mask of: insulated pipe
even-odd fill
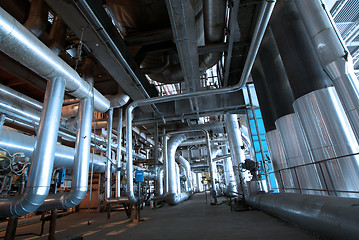
[[[213,175],[210,177],[213,178],[213,184],[214,182],[213,189],[213,194],[217,195],[215,196],[219,196],[221,195],[219,185],[219,178],[218,173],[217,166],[215,161],[212,161],[212,169]],[[214,159],[221,153],[222,153],[222,150],[219,148],[213,148],[211,154],[211,158]]]
[[[76,116],[78,112],[79,106],[79,104],[74,104],[70,105],[67,105],[63,107],[62,106],[62,111],[61,116],[64,118],[71,118]]]
[[[21,216],[34,211],[43,203],[47,196],[50,188],[57,139],[60,122],[61,110],[65,87],[65,80],[60,77],[48,82],[44,100],[44,107],[42,113],[37,139],[32,158],[32,163],[30,168],[29,177],[24,193],[20,196],[14,198],[10,198],[6,201],[0,203],[0,216]]]
[[[37,37],[41,37],[40,36],[46,29],[48,22],[48,14],[49,8],[45,0],[32,0],[31,3],[30,9],[29,16],[24,25],[29,31]]]
[[[322,67],[329,76],[333,83],[336,89],[357,139],[359,141],[359,85],[358,80],[354,72],[353,60],[334,24],[330,16],[321,0],[297,0],[293,2],[297,7],[310,38],[315,51],[320,61]]]
[[[40,208],[42,210],[65,209],[71,208],[77,205],[82,201],[86,194],[88,190],[88,184],[90,156],[91,136],[91,126],[93,114],[93,97],[92,92],[90,95],[80,101],[79,112],[79,129],[77,133],[75,148],[75,152],[72,175],[71,187],[71,191],[59,194],[52,194],[48,196],[44,203]],[[89,83],[91,87],[93,84],[93,79],[89,78],[90,79]]]
[[[66,80],[66,91],[74,97],[83,98],[90,94],[90,89],[89,84],[82,79],[74,69],[73,69],[54,53],[22,25],[0,7],[0,40],[1,38],[0,50],[12,58],[25,66],[45,79],[50,80],[60,77]],[[95,89],[94,92],[94,106],[97,111],[104,112],[108,110],[110,106],[109,101]]]
[[[246,83],[250,74],[253,64],[266,28],[276,2],[275,0],[269,2],[264,0],[263,5],[259,14],[259,19],[256,24],[255,30],[251,41],[251,45],[245,62],[245,67],[241,76],[239,83],[233,86],[218,89],[198,91],[165,96],[157,97],[146,99],[136,100],[129,104],[126,110],[126,141],[127,139],[126,149],[128,153],[126,158],[127,162],[127,191],[128,198],[132,203],[136,203],[138,199],[134,196],[133,185],[133,168],[132,145],[132,132],[133,110],[137,107],[156,103],[160,103],[183,99],[187,99],[193,97],[198,97],[216,94],[222,94],[239,91]]]
[[[340,198],[336,197],[320,196],[301,194],[268,194],[258,193],[253,195],[247,200],[247,204],[251,206],[299,226],[303,227],[304,229],[318,233],[326,238],[335,240],[339,239],[354,240],[358,238],[359,232],[359,217],[358,219],[359,211],[359,200],[356,198]]]
[[[164,194],[164,186],[163,188],[164,182],[164,171],[163,166],[160,166],[157,171],[156,179],[156,183],[155,194],[156,196],[160,196]]]
[[[117,165],[116,178],[116,196],[117,198],[121,197],[121,163],[122,155],[121,151],[122,143],[122,121],[123,117],[122,108],[119,108],[118,112],[118,116],[117,135],[117,139],[116,158]]]
[[[187,179],[186,181],[186,185],[189,190],[189,191],[193,191],[193,185],[192,181],[191,168],[190,164],[187,159],[180,155],[176,155],[176,160],[178,163],[184,167]]]
[[[231,157],[233,162],[233,166],[237,182],[237,187],[238,187],[237,191],[238,193],[242,192],[244,198],[248,197],[248,188],[246,182],[245,176],[243,173],[239,172],[239,165],[245,160],[244,151],[241,149],[242,143],[241,135],[237,118],[237,114],[227,114],[225,124],[226,124],[226,128],[228,139],[230,146],[230,152],[232,157]]]
[[[105,180],[106,178],[105,197],[106,199],[110,199],[111,197],[111,187],[112,167],[112,151],[111,147],[112,141],[112,136],[113,116],[113,108],[110,108],[108,112],[108,123],[107,130],[108,128],[107,135],[107,149],[106,154],[107,160],[106,165]]]
[[[230,157],[227,157],[223,159],[224,175],[226,186],[225,195],[229,197],[232,197],[237,196],[237,186],[235,177],[233,169],[233,165],[232,160]],[[226,154],[228,153],[228,147],[226,144],[223,149],[223,153]]]

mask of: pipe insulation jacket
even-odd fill
[[[359,233],[359,217],[359,199],[355,198],[348,198],[310,195],[304,194],[293,194],[289,193],[285,194],[268,194],[258,193],[250,196],[246,203],[251,206],[287,221],[298,225],[306,229],[320,234],[330,239],[340,239],[353,240],[358,239]]]

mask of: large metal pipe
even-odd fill
[[[161,167],[158,167],[156,178],[156,182],[155,193],[156,196],[160,196],[164,194],[164,171],[163,166],[159,166]]]
[[[318,196],[302,194],[268,194],[258,193],[251,196],[247,201],[249,205],[277,217],[300,226],[307,230],[315,232],[329,239],[335,240],[340,239],[354,240],[358,238],[359,232],[359,217],[358,219],[359,211],[359,200],[356,198],[343,198],[323,196]]]
[[[245,199],[248,195],[248,191],[246,183],[246,175],[243,173],[239,171],[239,165],[244,162],[245,158],[243,149],[241,149],[242,144],[242,140],[238,122],[236,114],[228,114],[227,113],[225,122],[226,126],[227,135],[230,146],[230,150],[234,171],[236,177],[237,183],[237,193],[242,193]]]
[[[213,182],[214,184],[212,188],[212,193],[216,195],[216,196],[220,196],[221,194],[221,192],[219,184],[219,177],[217,167],[217,162],[213,161],[212,161],[211,166],[212,164],[212,170],[211,174],[214,174],[210,177],[213,178]],[[213,148],[211,152],[211,156],[212,160],[218,156],[221,152],[222,154],[222,149],[218,148]]]
[[[123,117],[122,108],[119,108],[118,115],[117,135],[117,140],[116,159],[117,166],[116,177],[116,196],[117,198],[121,197],[121,172],[122,162],[121,164],[122,156],[121,150],[122,144],[122,122]]]
[[[65,79],[60,77],[48,82],[44,102],[44,108],[42,112],[38,134],[32,158],[32,162],[27,183],[24,194],[14,198],[10,198],[6,201],[0,203],[0,216],[9,216],[13,215],[17,216],[21,216],[34,211],[43,203],[47,196],[50,188],[57,139],[60,122],[61,110],[65,87]]]
[[[330,194],[335,194],[339,196],[348,196],[355,197],[357,194],[344,191],[358,191],[359,187],[359,168],[357,155],[346,157],[343,156],[355,154],[359,153],[359,146],[357,142],[353,131],[335,90],[331,85],[331,82],[327,75],[323,72],[318,58],[314,50],[307,32],[293,1],[284,1],[277,5],[271,24],[278,45],[294,96],[297,100],[293,104],[295,111],[298,115],[308,140],[311,152],[315,162],[333,158],[340,158],[337,160],[331,160],[318,166],[323,168],[322,187],[327,186],[324,190],[328,190]]]
[[[111,188],[112,180],[111,182],[112,176],[112,151],[111,147],[112,141],[112,136],[113,116],[113,108],[110,108],[108,112],[108,121],[107,130],[108,128],[107,135],[107,148],[106,155],[107,159],[105,177],[106,181],[105,186],[105,199],[110,199],[111,197]]]
[[[359,140],[359,85],[358,80],[354,72],[353,60],[349,52],[339,34],[330,16],[321,0],[297,0],[293,2],[296,6],[303,22],[310,37],[311,42],[323,68],[333,82],[355,134],[357,139]]]
[[[86,194],[88,190],[88,181],[90,157],[91,136],[91,131],[93,112],[93,94],[91,93],[90,95],[80,101],[79,112],[79,129],[77,134],[75,148],[75,152],[72,175],[71,187],[71,191],[59,194],[55,194],[49,195],[40,209],[45,210],[62,209],[66,209],[71,208],[77,205],[82,201]],[[93,84],[93,79],[89,78],[90,80],[90,86],[94,85]]]
[[[193,92],[151,98],[147,99],[137,100],[129,104],[126,110],[126,138],[127,140],[126,149],[128,153],[126,158],[127,162],[127,191],[128,198],[131,202],[136,203],[137,201],[133,191],[133,175],[132,138],[132,131],[133,111],[136,107],[158,103],[167,102],[175,100],[186,99],[193,97],[198,97],[211,95],[216,94],[221,94],[233,92],[240,90],[245,84],[250,74],[254,61],[256,55],[263,36],[266,28],[268,24],[274,6],[276,2],[275,0],[269,2],[263,1],[264,6],[261,10],[259,14],[259,19],[256,24],[255,30],[251,41],[251,45],[247,56],[245,64],[245,68],[242,74],[241,79],[238,84],[230,87],[223,88],[211,90],[205,90]]]
[[[15,60],[19,62],[45,79],[50,80],[60,77],[66,81],[66,89],[71,95],[79,98],[83,98],[90,94],[90,89],[89,84],[84,81],[74,69],[73,69],[54,53],[14,18],[1,8],[0,9],[0,35],[1,41],[0,50]],[[110,106],[109,101],[101,94],[96,90],[94,90],[94,104],[96,111],[104,112],[108,110]]]

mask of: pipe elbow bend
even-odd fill
[[[41,195],[33,193],[26,193],[21,197],[20,197],[11,204],[10,209],[10,215],[19,217],[35,211],[43,204],[47,196],[48,195]]]

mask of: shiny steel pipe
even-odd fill
[[[110,108],[108,112],[108,117],[107,136],[107,148],[106,155],[107,159],[106,166],[105,178],[106,180],[105,195],[105,199],[110,199],[111,197],[111,188],[112,168],[112,151],[111,147],[112,143],[112,137],[113,117],[113,108]]]
[[[309,144],[303,129],[303,127],[296,113],[292,113],[284,116],[280,118],[276,121],[276,125],[280,140],[282,144],[288,168],[289,167],[293,167],[304,164],[309,164],[314,162],[313,158],[309,150]],[[291,170],[291,176],[297,176],[301,188],[322,190],[326,187],[323,187],[319,177],[320,171],[316,165],[310,165],[295,168]],[[322,191],[305,190],[301,190],[301,193],[310,194],[324,195],[327,193]],[[299,192],[299,190],[295,190],[295,192]]]
[[[237,85],[232,86],[218,89],[210,90],[203,90],[199,91],[165,96],[157,97],[146,99],[136,100],[129,104],[126,110],[126,141],[127,139],[126,149],[128,153],[126,158],[127,162],[127,175],[128,179],[127,183],[128,195],[128,199],[133,203],[138,202],[136,198],[133,194],[133,175],[132,171],[133,167],[132,140],[132,131],[133,111],[136,107],[159,103],[167,102],[175,100],[186,99],[193,97],[209,96],[215,94],[223,94],[238,91],[243,88],[248,80],[254,61],[267,26],[275,4],[276,0],[268,1],[263,0],[263,7],[260,12],[260,16],[256,24],[255,31],[253,35],[250,48],[246,59],[245,66],[246,66],[242,74],[241,79]]]
[[[53,194],[48,197],[40,208],[42,210],[65,209],[71,208],[77,205],[82,201],[86,194],[88,190],[88,180],[90,160],[91,132],[92,127],[93,107],[93,97],[92,92],[90,95],[80,101],[79,110],[79,129],[77,133],[75,148],[75,153],[73,167],[71,186],[71,191],[59,194]],[[94,85],[91,81],[90,86]]]
[[[334,87],[330,87],[314,91],[298,99],[294,102],[293,106],[303,124],[303,128],[308,138],[311,152],[315,161],[319,161],[334,158],[339,160],[330,161],[320,164],[323,168],[325,180],[330,191],[338,190],[339,191],[359,191],[359,155],[355,155],[347,157],[341,157],[344,156],[359,153],[359,147],[352,129]],[[346,197],[358,197],[359,195],[354,193],[337,192],[336,195]],[[333,196],[334,192],[328,192]]]
[[[160,166],[157,170],[156,181],[155,194],[156,196],[160,196],[164,194],[164,171],[163,166]]]
[[[44,104],[37,139],[32,158],[32,163],[30,168],[29,177],[24,193],[20,196],[8,200],[0,203],[0,216],[21,216],[34,211],[43,203],[47,196],[50,188],[54,158],[60,121],[62,103],[65,89],[65,80],[60,77],[48,82],[45,95]]]
[[[12,154],[19,152],[23,153],[26,157],[30,158],[32,157],[35,144],[36,140],[36,137],[23,134],[15,130],[11,129],[5,126],[2,130],[0,138],[0,147],[7,150]],[[54,168],[62,168],[72,169],[74,160],[75,150],[74,148],[68,147],[57,143],[54,161]],[[92,158],[93,156],[94,172],[100,172],[104,173],[106,166],[106,158],[98,155],[94,155],[90,157]]]
[[[228,141],[230,146],[230,152],[232,160],[233,167],[237,183],[237,193],[243,192],[242,193],[245,199],[248,195],[248,190],[244,173],[240,172],[239,169],[239,165],[244,162],[245,158],[244,152],[242,148],[241,150],[242,142],[241,133],[239,127],[236,114],[227,114],[226,117],[225,124],[227,132]]]
[[[117,133],[117,139],[116,158],[117,165],[116,178],[116,196],[117,198],[121,197],[121,173],[121,165],[122,155],[121,151],[122,143],[122,121],[123,117],[122,108],[119,108],[118,114],[119,114],[118,118]]]
[[[232,159],[228,157],[223,159],[224,175],[226,186],[225,195],[231,197],[237,196],[237,186],[235,177],[233,169],[233,166]],[[223,149],[223,153],[226,154],[228,153],[228,148],[226,145]]]
[[[354,240],[358,238],[359,232],[359,217],[358,219],[359,211],[359,200],[356,198],[340,198],[336,197],[320,196],[301,194],[268,194],[258,193],[253,195],[247,200],[247,204],[251,206],[299,226],[303,227],[304,229],[318,233],[326,238],[335,240],[339,239]]]
[[[333,83],[336,89],[357,139],[359,141],[359,85],[358,80],[354,72],[353,60],[341,37],[337,30],[333,21],[330,17],[330,13],[324,8],[324,5],[321,0],[296,0],[293,1],[296,6],[311,39],[312,44],[321,63],[322,67],[329,76]]]
[[[187,176],[186,184],[188,191],[193,191],[192,176],[191,171],[191,167],[189,161],[182,156],[180,155],[176,155],[176,159],[175,160],[181,165],[185,168],[186,178]]]
[[[45,79],[52,80],[59,77],[63,78],[66,82],[66,89],[73,97],[83,98],[90,94],[90,88],[89,84],[82,80],[78,73],[67,64],[38,39],[21,24],[0,7],[0,38],[3,40],[0,46],[0,50],[15,60],[19,62]],[[94,96],[95,108],[97,111],[104,112],[108,110],[110,106],[110,104],[108,100],[96,90],[94,90]]]
[[[213,180],[214,184],[212,190],[213,190],[213,194],[217,195],[215,196],[220,196],[221,194],[220,188],[219,185],[219,178],[218,174],[217,165],[215,161],[212,161],[212,169],[213,175],[210,177],[214,179]],[[218,148],[214,148],[213,150],[212,148],[211,156],[212,160],[217,157],[221,152],[222,154],[222,149]]]

